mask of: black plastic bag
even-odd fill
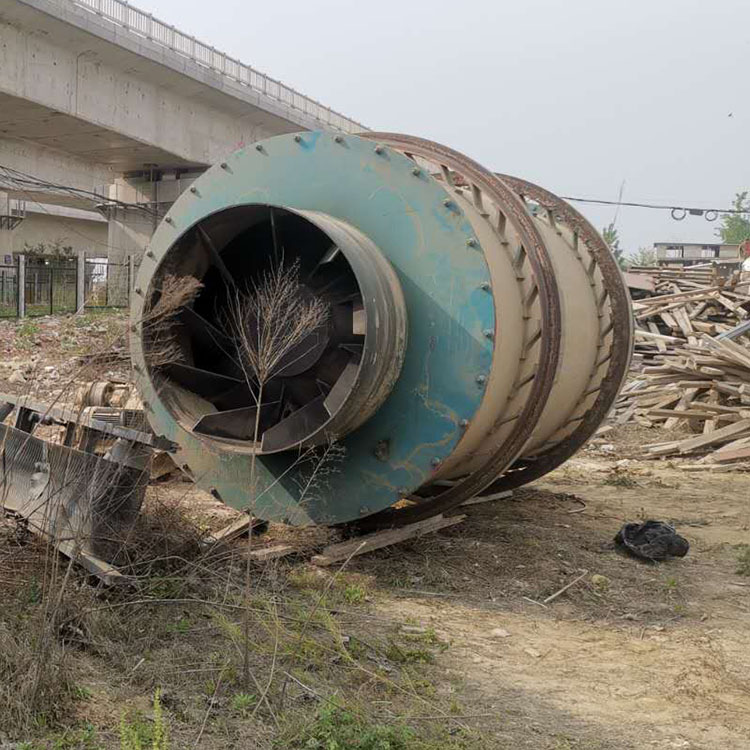
[[[626,523],[615,536],[615,543],[636,557],[653,561],[665,560],[671,557],[684,557],[689,549],[689,544],[686,539],[676,533],[675,528],[667,523],[653,520],[649,520],[643,523]]]

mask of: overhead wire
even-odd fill
[[[158,211],[145,203],[133,203],[110,198],[91,191],[46,180],[16,169],[0,164],[0,189],[4,186],[14,186],[20,190],[31,191],[35,188],[41,190],[65,194],[80,200],[86,200],[95,204],[106,204],[124,208],[135,209],[159,218]]]
[[[570,196],[561,196],[564,200],[585,203],[621,207],[621,206],[670,211],[674,220],[682,220],[688,215],[704,216],[709,221],[715,221],[721,214],[745,214],[749,212],[741,209],[710,208],[668,204],[657,204],[641,202],[587,198]]]
[[[104,242],[86,234],[74,226],[69,217],[61,216],[50,211],[48,206],[32,195],[31,190],[38,188],[73,197],[77,200],[89,201],[96,205],[106,204],[112,206],[139,210],[156,219],[161,218],[157,210],[145,204],[133,203],[107,198],[95,192],[48,181],[30,174],[0,164],[0,190],[9,187],[22,196],[23,202],[34,204],[46,215],[57,220],[60,224],[89,243],[97,245],[108,250],[113,250],[125,253],[133,253],[132,248],[119,247],[108,242]]]
[[[21,192],[30,193],[34,188],[67,194],[79,200],[86,200],[98,205],[104,203],[108,205],[138,210],[160,219],[159,211],[145,203],[133,203],[110,198],[91,191],[45,180],[25,172],[0,164],[0,189],[8,185],[13,186]],[[663,204],[621,200],[624,181],[618,199],[611,200],[577,196],[560,196],[566,201],[620,207],[631,207],[658,210],[669,210],[675,220],[682,220],[688,215],[704,216],[708,221],[715,221],[719,215],[746,214],[746,210],[731,208],[711,208],[688,206],[677,204]],[[37,199],[32,200],[42,206]]]

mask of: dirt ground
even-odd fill
[[[0,748],[123,748],[120,723],[134,712],[153,724],[152,690],[160,687],[173,747],[232,747],[388,750],[442,748],[532,748],[540,750],[723,749],[750,747],[750,514],[748,473],[687,473],[675,462],[638,460],[640,444],[660,440],[660,432],[625,426],[607,434],[607,446],[587,449],[558,470],[509,498],[466,508],[466,521],[444,531],[353,559],[342,571],[320,571],[309,564],[310,555],[336,535],[326,530],[272,527],[252,544],[294,543],[299,554],[253,570],[255,606],[267,614],[253,621],[254,668],[269,688],[242,692],[236,662],[239,620],[221,606],[241,610],[244,539],[207,556],[198,551],[198,540],[237,516],[178,477],[151,486],[138,537],[144,541],[160,528],[158,554],[133,553],[131,563],[141,582],[138,593],[119,601],[78,573],[68,587],[71,609],[102,610],[107,619],[86,621],[86,647],[74,648],[62,638],[76,699],[21,733],[5,728],[0,705]],[[19,640],[34,618],[54,556],[8,521],[0,530],[0,676],[3,672],[3,626]],[[623,522],[650,518],[671,521],[691,545],[687,557],[661,564],[641,563],[618,552],[612,539]],[[6,337],[18,331],[5,322],[5,362],[34,354],[36,367],[64,368],[67,358],[33,342],[43,329],[20,336],[20,349]],[[579,582],[545,606],[543,600],[581,575]],[[332,718],[324,712],[334,703],[347,711]],[[110,334],[121,324],[92,322]],[[272,612],[275,637],[259,630],[268,629]],[[292,624],[309,615],[312,626]]]
[[[423,550],[412,549],[398,564],[410,587],[431,590],[432,595],[401,591],[393,585],[393,560],[360,561],[357,566],[382,579],[385,593],[379,607],[394,617],[411,617],[444,633],[453,646],[441,656],[446,669],[460,676],[473,711],[497,712],[493,731],[511,747],[548,748],[750,748],[750,656],[746,647],[750,626],[749,579],[737,575],[737,551],[749,542],[748,475],[689,475],[662,463],[633,463],[626,474],[613,472],[614,461],[581,457],[509,500],[471,508],[466,522]],[[610,539],[623,521],[650,518],[671,520],[692,545],[687,558],[657,565],[642,564],[616,553]],[[584,571],[589,572],[582,582],[544,608],[536,604]],[[581,499],[587,507],[577,514]]]

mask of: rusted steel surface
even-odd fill
[[[0,498],[3,510],[23,518],[31,530],[53,542],[63,553],[80,561],[94,573],[110,583],[118,577],[117,572],[102,562],[115,560],[135,520],[144,496],[154,437],[150,432],[116,426],[90,417],[91,408],[76,412],[74,408],[50,407],[39,402],[0,394],[0,414],[4,419],[16,411],[14,426],[0,423]],[[36,427],[41,423],[65,428],[65,440],[54,442],[35,435]]]

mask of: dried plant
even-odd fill
[[[182,352],[177,336],[177,317],[182,309],[194,301],[203,287],[202,283],[193,276],[180,276],[165,274],[158,290],[158,297],[151,307],[147,308],[141,320],[144,348],[148,353],[148,363],[153,367],[163,366],[180,360]]]
[[[280,375],[296,361],[285,362],[289,355],[326,322],[329,313],[327,305],[317,296],[309,294],[300,283],[300,266],[298,261],[284,266],[283,257],[279,263],[274,264],[245,290],[235,287],[230,293],[228,310],[224,321],[236,348],[236,353],[249,390],[254,394],[256,408],[252,440],[257,448],[259,438],[261,409],[263,404],[264,387],[273,376]],[[247,512],[252,516],[257,500],[257,450],[251,454],[250,475],[250,500]],[[251,585],[251,561],[252,533],[248,533],[245,579],[246,594],[249,599]],[[243,665],[245,684],[250,686],[249,651],[245,646]],[[249,614],[245,619],[245,644],[249,643]],[[306,355],[306,351],[299,354],[300,358]]]
[[[236,349],[248,384],[257,383],[259,387],[275,375],[280,375],[296,361],[283,362],[289,353],[327,321],[329,308],[319,297],[309,294],[299,281],[300,267],[298,260],[285,267],[283,261],[264,272],[258,280],[244,290],[236,288],[232,291],[226,322],[236,345]]]

